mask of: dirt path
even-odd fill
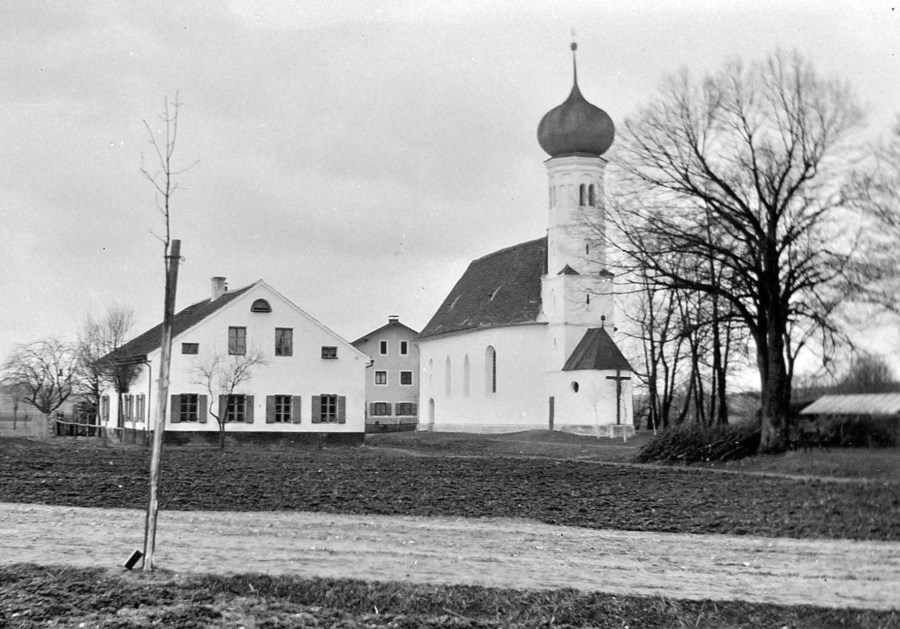
[[[664,595],[672,598],[730,600],[857,608],[900,609],[900,543],[647,533],[551,526],[522,520],[365,516],[296,512],[254,513],[163,511],[160,515],[156,566],[177,572],[218,573],[256,572],[434,583],[458,583],[515,588],[570,588],[619,594]],[[25,563],[119,567],[143,540],[143,511],[0,503],[0,564]]]

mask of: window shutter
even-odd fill
[[[346,422],[346,396],[338,396],[337,410],[338,416],[338,423],[342,424]]]
[[[207,404],[208,396],[206,395],[198,395],[198,419],[200,423],[206,423],[207,419],[208,403]]]
[[[275,396],[266,396],[266,423],[270,424],[275,422]]]
[[[254,423],[254,395],[244,395],[245,405],[245,423],[251,424]]]
[[[218,421],[222,423],[226,422],[227,416],[227,408],[228,408],[226,395],[218,395]]]
[[[297,424],[301,423],[301,412],[302,408],[301,401],[301,396],[292,396],[291,413],[291,419],[293,423]]]
[[[316,424],[321,423],[321,396],[312,396],[312,408],[311,423]]]
[[[170,423],[180,423],[180,395],[174,393],[171,397],[171,402]]]

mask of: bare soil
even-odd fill
[[[522,519],[474,519],[446,517],[381,516],[298,512],[225,512],[164,511],[160,514],[156,566],[176,573],[221,574],[263,573],[436,584],[463,584],[521,589],[573,589],[634,596],[658,596],[694,600],[734,600],[785,605],[891,610],[900,608],[900,543],[844,540],[812,540],[743,536],[678,534],[590,529],[548,525]],[[0,503],[0,564],[31,563],[85,567],[121,566],[133,550],[142,546],[144,512],[139,510],[65,507]]]

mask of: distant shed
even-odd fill
[[[825,395],[799,411],[801,415],[832,416],[836,415],[869,416],[877,417],[892,416],[900,418],[900,393],[883,393],[879,394],[865,394]]]

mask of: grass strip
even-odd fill
[[[900,628],[900,612],[853,610],[722,601],[687,601],[656,597],[635,597],[564,590],[528,591],[468,586],[442,586],[340,579],[319,579],[253,574],[234,576],[193,576],[158,573],[148,575],[97,569],[80,569],[19,564],[0,567],[0,626],[25,629],[48,626],[113,628],[166,626],[181,629],[228,627],[286,629],[290,627],[397,628],[528,628],[532,627],[659,628],[682,627],[733,629],[740,627],[789,627],[793,629],[827,629],[831,627]]]

